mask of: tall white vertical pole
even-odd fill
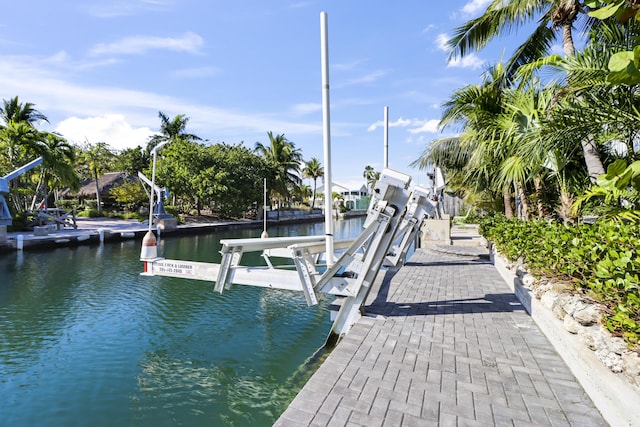
[[[334,227],[333,218],[332,195],[331,157],[330,136],[330,121],[329,72],[328,49],[328,35],[327,16],[326,12],[321,12],[320,16],[321,26],[321,56],[322,78],[322,95],[323,129],[324,159],[325,166],[324,168],[325,194],[324,200],[325,206],[325,225],[326,247],[326,261],[328,266],[332,266],[334,262],[333,258],[334,254]]]
[[[384,168],[388,168],[388,130],[389,124],[388,126],[389,118],[389,107],[385,105],[384,110],[384,164],[383,162]]]
[[[267,180],[268,179],[264,178],[263,202],[263,231],[261,235],[262,238],[266,238],[270,236],[268,236],[267,227]]]
[[[153,216],[154,206],[153,207],[154,200],[155,186],[154,188],[155,180],[156,169],[157,153],[157,146],[152,149],[152,182],[150,190],[149,214],[148,233],[152,233]]]

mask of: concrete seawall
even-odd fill
[[[105,218],[77,218],[78,229],[66,228],[58,230],[53,230],[43,235],[37,235],[32,231],[11,232],[7,233],[7,240],[0,243],[0,253],[18,250],[20,236],[22,236],[22,242],[23,250],[43,250],[54,249],[58,247],[81,245],[132,239],[141,239],[148,230],[148,223],[144,223],[134,220],[129,220]],[[222,230],[263,228],[263,220],[239,220],[236,221],[194,222],[178,225],[175,230],[161,232],[164,235],[177,236],[182,235],[209,233]],[[324,215],[313,215],[303,216],[299,215],[294,217],[284,217],[277,221],[268,220],[268,226],[324,221]]]

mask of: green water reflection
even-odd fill
[[[237,286],[222,295],[212,292],[212,283],[171,278],[140,276],[139,241],[66,248],[42,252],[13,253],[0,256],[0,426],[104,426],[127,425],[154,426],[266,426],[272,424],[301,386],[308,372],[300,373],[300,368],[323,343],[330,326],[325,297],[317,307],[307,307],[302,293]],[[160,250],[166,257],[218,262],[219,239],[238,237],[258,237],[261,231],[256,229],[215,234],[161,239]],[[269,229],[270,235],[323,234],[322,223]],[[336,223],[337,238],[355,237],[361,230],[362,218]]]

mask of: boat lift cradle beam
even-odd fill
[[[433,218],[437,215],[435,205],[429,198],[430,190],[424,187],[416,186],[412,189],[406,212],[399,227],[398,238],[391,246],[383,264],[386,267],[397,267],[404,264],[409,249],[416,240],[417,235],[425,218]]]
[[[415,231],[414,222],[420,220],[428,209],[426,193],[417,186],[412,193],[408,190],[411,180],[409,176],[386,168],[381,175],[374,192],[362,233],[354,241],[337,243],[335,247],[346,248],[334,263],[322,273],[318,268],[317,257],[324,249],[325,236],[287,237],[221,240],[221,264],[166,259],[160,258],[144,259],[144,275],[188,278],[215,282],[214,290],[221,292],[235,284],[299,291],[303,292],[309,306],[318,303],[318,292],[344,297],[341,307],[336,316],[331,332],[337,338],[345,334],[360,316],[360,309],[393,243],[399,241],[401,246],[412,240],[404,236]],[[261,251],[269,266],[252,267],[240,265],[243,253]],[[269,256],[286,256],[293,260],[295,270],[272,267]],[[400,252],[405,248],[398,245]]]

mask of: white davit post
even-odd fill
[[[332,189],[331,151],[330,130],[330,116],[329,77],[328,44],[328,31],[327,16],[326,12],[321,12],[321,56],[322,78],[322,100],[323,122],[323,136],[324,158],[325,165],[324,172],[324,184],[325,225],[326,247],[326,264],[330,267],[334,262],[334,247],[333,243],[334,235]]]

